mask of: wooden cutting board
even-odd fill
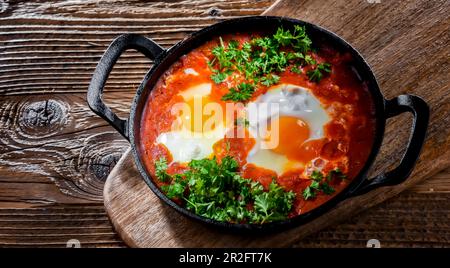
[[[419,95],[427,101],[431,109],[430,125],[427,140],[419,161],[411,177],[404,183],[398,186],[381,188],[361,196],[346,200],[328,213],[305,225],[288,230],[281,233],[261,236],[239,235],[221,232],[185,218],[161,202],[146,185],[135,167],[131,153],[127,151],[107,178],[104,190],[104,203],[109,216],[118,233],[129,246],[136,247],[271,247],[288,246],[308,235],[330,225],[346,219],[355,214],[390,198],[450,165],[450,76],[449,15],[450,1],[398,1],[394,2],[370,0],[366,1],[314,1],[278,1],[264,14],[293,17],[318,24],[340,35],[355,46],[366,58],[374,71],[386,98],[391,98],[406,93]],[[372,169],[372,174],[391,168],[397,163],[404,151],[404,147],[410,131],[411,117],[407,115],[402,115],[388,121],[387,127],[382,149]]]

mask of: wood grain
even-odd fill
[[[60,2],[46,1],[19,3],[4,3],[0,15],[0,39],[1,45],[0,72],[3,76],[0,85],[0,93],[9,94],[52,92],[68,93],[73,92],[85,92],[92,73],[100,57],[113,38],[125,32],[131,32],[146,35],[166,47],[170,47],[188,34],[220,20],[240,16],[261,14],[272,2],[268,0],[251,2],[245,1],[223,1],[200,0],[196,1],[146,2],[100,1]],[[109,81],[107,88],[112,91],[132,91],[148,69],[151,62],[138,52],[130,52],[123,55]]]
[[[119,237],[111,238],[103,230],[111,227],[107,220],[103,221],[103,229],[97,229],[98,222],[84,219],[91,213],[92,206],[102,211],[101,191],[105,178],[128,145],[114,130],[90,112],[85,103],[85,94],[90,77],[100,56],[114,37],[123,32],[137,32],[153,38],[165,47],[169,47],[191,32],[220,20],[243,15],[256,15],[268,8],[272,1],[225,1],[196,0],[192,1],[58,1],[0,1],[0,224],[0,246],[66,246],[65,231],[76,224],[78,232],[90,229],[95,236],[86,236],[81,246],[124,246]],[[409,216],[409,208],[423,204],[425,211],[444,198],[449,191],[450,170],[446,170],[387,203],[349,221],[303,241],[299,246],[364,246],[364,238],[380,238],[383,246],[433,246],[446,245],[445,237],[428,244],[427,236],[440,236],[446,230],[447,215],[413,214],[419,218],[428,217],[426,225]],[[395,38],[402,27],[413,28],[415,23],[401,19],[385,24],[389,17],[382,15],[387,8],[383,0],[375,7],[364,1],[343,7],[327,2],[340,16],[330,14],[323,16],[316,12],[322,4],[311,1],[294,1],[295,5],[289,9],[301,12],[301,18],[321,24],[337,32],[353,43],[358,42],[357,46],[373,65],[382,87],[386,91],[386,82],[403,71],[395,63],[388,71],[379,69],[380,63],[386,61],[370,55],[377,47],[357,40],[359,35],[386,34],[385,38],[380,40],[390,44],[385,50],[395,59],[402,56],[395,50]],[[131,51],[124,54],[115,67],[106,87],[108,103],[124,117],[127,113],[134,90],[152,63],[136,52]],[[416,41],[426,32],[423,28],[417,37],[413,31],[401,38],[411,42],[419,56],[417,60],[409,59],[411,63],[420,66],[418,74],[412,73],[412,78],[429,76],[432,80],[437,78],[432,71],[434,66],[442,66],[441,72],[448,72],[448,62],[424,62],[424,56],[429,56]],[[348,16],[347,9],[371,7],[377,19],[362,28],[355,27],[353,34],[345,31],[346,22],[361,17],[357,15]],[[423,27],[425,16],[423,9],[445,6],[444,1],[405,2],[407,16],[418,16],[418,24]],[[372,224],[373,215],[388,215],[395,200],[399,217],[388,217],[385,224],[400,226],[397,233],[386,233],[381,225]],[[56,216],[50,213],[54,208],[67,209],[71,219],[64,221],[52,221]],[[444,35],[440,45],[448,43],[448,35],[433,26],[440,22],[434,16],[429,30],[433,34]],[[22,226],[15,228],[22,214],[32,214],[41,217],[39,221],[24,221]],[[417,85],[424,87],[422,83],[413,79],[401,88],[406,92]],[[40,231],[35,224],[40,224],[50,235],[34,238]],[[448,132],[442,132],[438,138],[448,142]],[[436,91],[443,82],[436,81],[436,86],[429,90]],[[351,239],[353,233],[359,233],[361,240]],[[410,119],[406,116],[401,122],[408,125]],[[370,28],[378,22],[387,26]],[[449,58],[448,52],[439,59],[444,61]],[[442,231],[429,226],[443,226]],[[404,237],[394,242],[395,235]],[[16,213],[18,221],[10,221]],[[441,23],[448,25],[448,16]],[[448,105],[439,109],[448,112]],[[439,44],[430,43],[432,47],[439,48]],[[392,26],[396,31],[390,33]],[[339,236],[333,237],[335,231]]]
[[[106,48],[114,37],[125,32],[139,33],[151,37],[165,47],[170,47],[188,34],[220,20],[237,16],[259,14],[273,2],[264,0],[251,3],[244,1],[203,1],[139,2],[128,3],[121,1],[83,1],[79,2],[63,1],[56,3],[52,1],[26,2],[2,2],[0,14],[0,121],[0,163],[1,189],[9,190],[29,176],[30,184],[24,184],[16,192],[19,197],[46,203],[102,201],[102,187],[107,175],[127,147],[127,142],[100,118],[94,115],[86,105],[85,94],[94,68]],[[123,55],[114,69],[106,86],[106,102],[121,116],[127,116],[134,91],[147,70],[151,67],[152,62],[137,52],[130,51]],[[44,190],[40,195],[37,190],[39,183]],[[11,201],[13,196],[4,200]]]
[[[125,246],[113,229],[104,210],[103,205],[92,203],[91,204],[75,205],[58,205],[42,208],[32,208],[14,209],[0,208],[0,247],[66,247],[68,239],[78,239],[83,247],[123,247]]]

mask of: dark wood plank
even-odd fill
[[[366,247],[369,239],[376,239],[380,241],[381,247],[450,247],[450,194],[446,193],[419,193],[408,191],[394,198],[342,223],[326,229],[316,234],[312,235],[293,245],[295,247]]]
[[[212,1],[130,2],[116,1],[92,3],[84,2],[77,3],[44,1],[19,3],[13,2],[5,3],[0,14],[0,141],[0,177],[1,190],[0,201],[9,202],[30,200],[34,203],[66,203],[103,200],[101,192],[105,178],[127,146],[127,142],[101,119],[93,114],[86,105],[85,94],[92,73],[98,60],[113,38],[124,32],[140,33],[155,39],[164,46],[169,47],[190,33],[220,20],[237,16],[261,14],[273,1],[264,0],[253,3],[237,0],[233,1]],[[124,54],[113,71],[106,87],[106,102],[122,116],[126,116],[136,87],[152,63],[141,54],[131,51]]]
[[[68,241],[74,239],[78,240],[82,247],[125,247],[123,243],[118,237],[112,227],[102,205],[91,203],[92,204],[74,205],[63,205],[47,206],[40,208],[12,209],[4,208],[0,208],[0,247],[66,247]]]
[[[34,199],[34,202],[50,202],[65,203],[71,196],[76,198],[72,202],[79,202],[83,200],[92,200],[101,201],[103,184],[110,170],[127,147],[128,143],[104,121],[92,113],[86,105],[85,94],[77,93],[47,94],[29,96],[4,96],[0,103],[0,108],[3,112],[0,118],[0,133],[3,145],[0,149],[2,168],[0,168],[0,194],[0,200],[8,202],[8,197]],[[126,113],[120,100],[131,96],[132,92],[125,93],[115,92],[108,95],[108,100],[115,109]]]
[[[4,4],[3,10],[0,14],[0,89],[0,94],[58,93],[85,93],[92,73],[100,57],[113,38],[125,32],[138,33],[150,37],[165,47],[170,47],[188,34],[220,20],[241,16],[259,14],[272,4],[272,0],[248,1],[237,0],[227,1],[156,1],[152,2],[142,1],[113,1],[93,3],[89,2],[63,2],[43,1],[9,2]],[[107,89],[113,91],[132,91],[148,69],[151,63],[142,55],[136,52],[129,52],[122,56],[108,82]]]

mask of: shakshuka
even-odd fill
[[[167,196],[198,215],[220,221],[261,224],[297,216],[319,206],[343,190],[361,170],[370,153],[375,131],[375,112],[367,85],[361,80],[352,64],[352,55],[335,49],[327,43],[313,43],[304,27],[297,26],[291,29],[278,28],[274,33],[241,33],[219,36],[203,44],[182,57],[170,67],[154,86],[146,105],[140,131],[144,164],[156,183]]]

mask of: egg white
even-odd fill
[[[249,133],[255,138],[256,142],[247,157],[247,163],[252,163],[257,166],[272,170],[279,175],[290,169],[302,168],[307,163],[292,162],[285,156],[274,152],[267,147],[263,139],[264,133],[271,121],[283,116],[289,116],[298,118],[304,121],[308,124],[310,131],[309,137],[306,141],[324,138],[324,125],[330,121],[330,117],[322,106],[320,102],[312,93],[309,89],[290,84],[281,84],[271,88],[263,95],[259,97],[248,106],[247,115],[249,122]]]
[[[224,137],[227,130],[225,126],[218,126],[211,131],[199,132],[194,132],[184,127],[181,129],[177,129],[162,133],[157,137],[156,142],[159,144],[163,144],[168,149],[172,156],[174,162],[186,163],[195,159],[202,159],[211,156],[213,152],[213,145]],[[179,93],[186,102],[194,98],[201,98],[210,95],[212,85],[209,83],[204,83],[192,87]]]
[[[224,127],[219,127],[207,133],[195,133],[185,129],[178,131],[173,131],[162,133],[157,137],[157,143],[162,144],[170,151],[174,162],[186,163],[195,159],[202,159],[211,156],[213,152],[213,145],[224,137],[226,130]]]
[[[184,73],[190,75],[198,76],[199,75],[197,71],[195,69],[191,68],[186,68],[185,70],[184,68]]]

